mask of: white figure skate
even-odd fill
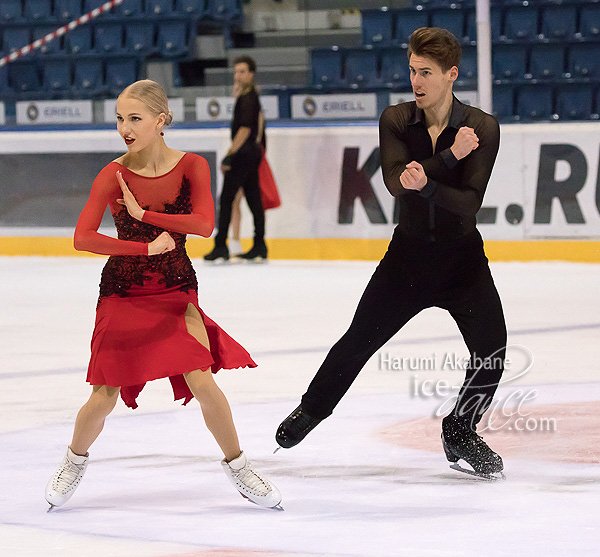
[[[243,497],[260,506],[268,508],[275,508],[283,510],[280,504],[282,498],[278,489],[268,481],[255,472],[243,451],[240,456],[229,462],[221,461],[224,470],[231,482]]]
[[[62,462],[47,484],[45,492],[45,497],[50,506],[49,512],[55,507],[59,507],[69,500],[78,486],[86,470],[89,458],[89,455],[81,456],[74,454],[69,447]]]

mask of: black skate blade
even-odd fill
[[[473,470],[462,467],[459,463],[455,463],[450,465],[451,469],[476,477],[486,481],[494,481],[505,480],[506,477],[503,472],[501,472],[494,474],[489,474],[477,472]]]
[[[275,454],[282,448],[281,446],[277,446],[277,447],[273,452],[273,454]]]
[[[55,507],[55,505],[50,504],[50,506],[48,510],[47,509],[47,513],[50,513]]]

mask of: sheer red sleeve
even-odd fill
[[[214,209],[214,203],[212,197],[210,183],[210,170],[207,162],[204,158],[195,155],[185,172],[190,184],[190,199],[193,211],[189,214],[169,214],[150,211],[145,211],[141,221],[173,232],[187,234],[194,234],[209,238],[213,230],[215,222]]]
[[[103,255],[148,255],[148,243],[121,240],[98,233],[98,229],[102,220],[103,214],[111,199],[117,199],[121,194],[115,174],[115,170],[108,165],[98,175],[94,181],[89,198],[78,220],[74,236],[74,246],[76,250],[90,252]]]

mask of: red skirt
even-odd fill
[[[175,400],[183,400],[186,405],[193,397],[183,376],[187,371],[211,369],[214,374],[221,369],[257,367],[248,352],[213,321],[199,308],[196,291],[185,292],[173,289],[154,294],[134,295],[123,298],[115,295],[102,298],[97,308],[95,327],[91,343],[91,357],[86,380],[91,384],[121,387],[120,394],[126,405],[131,408],[137,408],[136,399],[147,381],[168,377],[172,386]],[[190,302],[200,312],[208,335],[210,351],[187,332],[184,315]]]

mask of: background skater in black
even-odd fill
[[[501,303],[490,272],[481,237],[476,228],[476,219],[499,147],[499,125],[494,117],[478,109],[463,105],[453,96],[452,87],[457,77],[461,51],[459,43],[450,32],[437,28],[420,28],[410,38],[408,56],[415,101],[388,107],[380,118],[381,165],[385,184],[391,194],[399,199],[400,219],[387,252],[371,279],[360,301],[349,329],[333,347],[302,398],[300,406],[282,422],[275,436],[279,445],[288,448],[296,445],[322,420],[330,415],[369,358],[413,317],[425,308],[436,306],[448,310],[457,324],[471,355],[470,365],[453,411],[442,421],[442,441],[449,462],[465,459],[477,473],[485,475],[500,473],[503,468],[502,460],[476,433],[476,427],[491,402],[504,368],[506,330]]]
[[[234,59],[234,92],[236,100],[231,128],[232,143],[221,165],[224,176],[224,182],[219,204],[218,232],[215,238],[215,248],[203,258],[208,261],[228,260],[227,234],[231,220],[232,205],[238,189],[242,188],[254,220],[254,246],[247,252],[239,256],[243,259],[267,259],[267,248],[264,241],[265,221],[259,186],[258,169],[262,155],[261,147],[257,140],[261,107],[254,81],[256,65],[253,59],[247,56]]]

